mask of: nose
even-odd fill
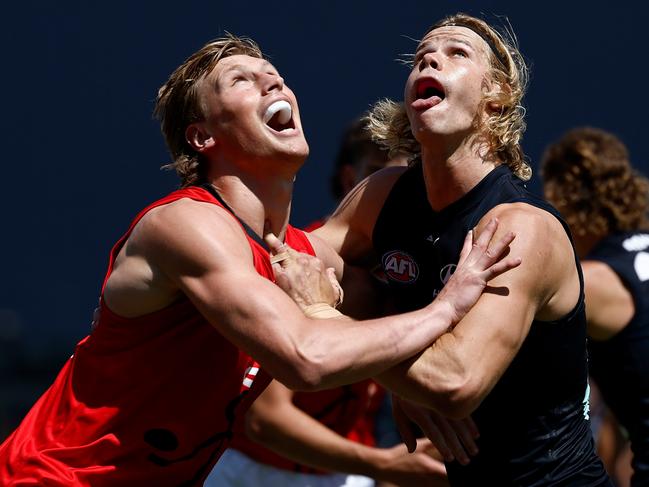
[[[441,70],[441,62],[440,55],[436,52],[427,52],[421,59],[419,68],[422,72],[425,68],[429,67],[436,70]]]
[[[262,78],[262,85],[264,94],[266,94],[275,91],[282,91],[284,84],[284,79],[277,74],[271,73],[263,73]]]

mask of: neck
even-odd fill
[[[286,229],[289,220],[294,180],[294,176],[284,176],[272,175],[268,176],[246,173],[234,173],[228,170],[226,174],[214,174],[208,179],[235,214],[242,220],[256,233],[262,237],[270,232],[276,235],[280,240],[284,239]]]
[[[485,146],[474,139],[465,138],[457,143],[450,143],[422,144],[422,165],[428,200],[431,206],[435,211],[439,211],[462,197],[474,187],[490,172],[496,167],[495,163],[487,159],[487,151]]]

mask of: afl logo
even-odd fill
[[[418,276],[418,266],[412,257],[406,253],[396,250],[383,255],[383,266],[385,273],[391,280],[403,283],[410,283],[415,281]]]
[[[440,271],[440,280],[444,286],[446,284],[453,274],[457,266],[456,264],[447,264],[447,265],[443,267]]]

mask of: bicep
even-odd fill
[[[560,265],[549,263],[554,261],[555,247],[550,241],[556,238],[548,228],[542,228],[548,225],[556,232],[556,226],[543,214],[539,214],[524,207],[505,207],[494,210],[483,217],[477,228],[478,233],[494,217],[499,218],[499,225],[492,241],[498,241],[508,232],[514,232],[516,236],[509,246],[509,255],[523,259],[520,266],[501,274],[490,281],[476,304],[451,332],[458,341],[465,360],[472,360],[474,371],[482,374],[482,379],[493,384],[513,359],[523,342],[535,317],[541,312],[547,312],[545,306],[552,297],[555,287],[554,280],[563,280],[565,271]],[[560,250],[571,252],[567,239],[568,248]]]
[[[180,275],[179,280],[180,287],[201,313],[223,336],[252,356],[266,367],[273,376],[277,373],[281,362],[289,366],[299,347],[299,325],[304,320],[304,316],[295,303],[274,283],[258,274],[250,262],[241,262],[233,259],[226,265],[215,265],[208,269],[201,275]]]
[[[497,381],[518,352],[529,331],[536,309],[534,299],[530,297],[529,290],[515,287],[514,283],[507,285],[501,283],[495,291],[487,290],[469,312],[450,333],[462,356],[460,359],[463,364],[471,364],[467,376],[477,384],[482,384],[485,389],[490,389]]]
[[[147,255],[192,302],[198,310],[224,337],[272,369],[276,358],[285,363],[294,352],[296,334],[304,317],[298,307],[274,283],[258,274],[254,266],[251,252],[246,237],[236,223],[214,209],[193,205],[177,208],[171,208],[149,222],[147,245]]]

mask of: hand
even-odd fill
[[[409,451],[414,452],[417,447],[417,441],[412,427],[412,423],[416,424],[431,442],[435,445],[446,462],[457,460],[464,465],[470,463],[469,454],[473,456],[479,452],[475,440],[479,435],[478,429],[470,417],[462,420],[454,420],[445,418],[434,411],[414,404],[392,395],[393,415],[401,436]]]
[[[338,306],[342,301],[343,292],[336,278],[333,267],[325,269],[323,262],[316,257],[296,251],[278,240],[271,232],[265,239],[271,250],[271,261],[277,285],[283,290],[304,310],[307,306],[319,303],[324,303],[334,307]]]
[[[385,487],[389,485],[395,485],[401,487],[449,487],[446,471],[444,464],[435,457],[439,453],[428,439],[418,439],[415,453],[409,453],[404,445],[398,445],[386,450],[387,459],[383,462],[376,476],[380,486]]]
[[[452,308],[454,324],[461,320],[477,301],[490,280],[507,271],[521,264],[521,258],[506,258],[510,244],[516,236],[513,232],[508,232],[499,242],[492,244],[492,238],[498,226],[498,220],[494,218],[487,225],[478,238],[474,242],[474,231],[469,231],[464,242],[457,268],[436,299],[446,301]]]

